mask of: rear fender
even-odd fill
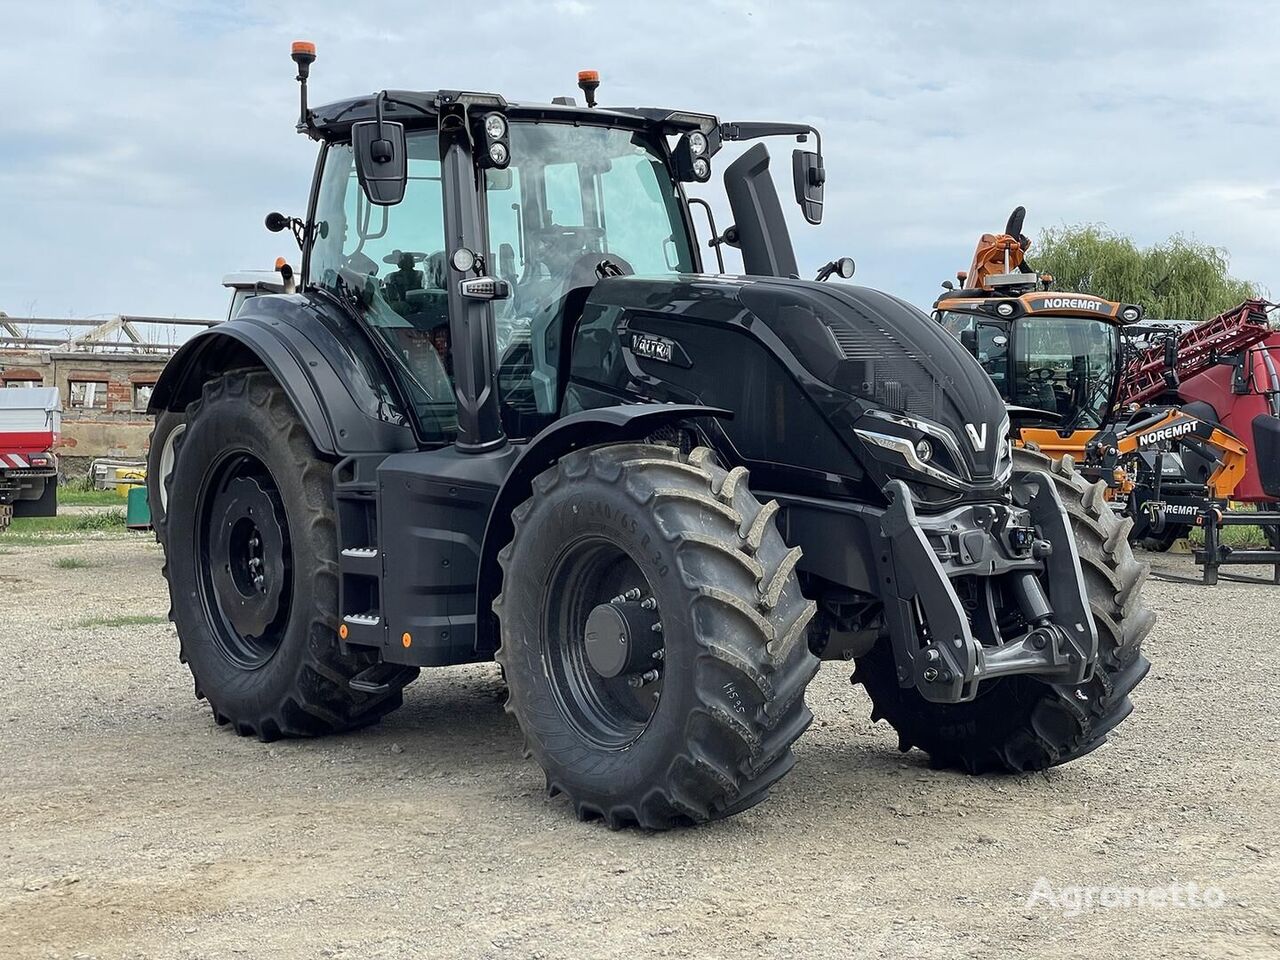
[[[165,410],[181,411],[200,397],[205,382],[231,369],[253,366],[265,367],[282,386],[317,450],[330,457],[411,450],[417,446],[406,419],[387,405],[389,376],[358,333],[340,338],[336,331],[353,324],[336,315],[336,307],[298,295],[257,297],[247,302],[236,318],[200,332],[175,353],[156,384],[148,410],[153,415]]]

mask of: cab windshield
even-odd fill
[[[1061,418],[1057,425],[1061,430],[1099,428],[1108,414],[1116,379],[1119,348],[1119,330],[1112,324],[1086,317],[1056,317],[1035,316],[1017,321],[1014,339],[1014,403],[1058,413]]]
[[[508,282],[511,296],[494,302],[501,410],[505,432],[512,438],[530,437],[557,417],[567,376],[569,347],[589,291],[602,275],[691,273],[696,265],[682,213],[680,194],[666,164],[664,147],[654,136],[631,130],[547,122],[514,122],[510,128],[511,164],[507,169],[484,171],[482,197],[488,236],[482,248],[486,271]],[[450,442],[458,433],[448,295],[450,279],[443,216],[443,175],[438,134],[433,129],[408,131],[407,182],[403,201],[387,208],[369,204],[359,184],[350,144],[328,144],[314,212],[315,235],[310,251],[308,280],[357,303],[366,325],[384,344],[403,394],[409,401],[421,437],[429,444]]]
[[[1048,412],[1045,423],[1063,430],[1099,428],[1108,414],[1116,380],[1120,333],[1114,325],[1091,318],[1040,316],[1021,317],[1015,321],[991,319],[965,312],[944,310],[937,316],[942,325],[976,357],[1006,403]]]
[[[554,122],[515,122],[510,130],[511,162],[508,168],[486,172],[486,196],[491,270],[510,284],[511,298],[495,303],[500,387],[505,428],[510,436],[530,436],[555,417],[563,391],[569,345],[588,293],[600,276],[613,273],[652,275],[694,272],[695,262],[681,210],[680,196],[659,143],[648,134],[620,128],[583,126]]]

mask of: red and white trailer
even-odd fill
[[[13,516],[23,517],[52,516],[56,515],[58,466],[54,450],[59,439],[62,407],[58,388],[0,388],[0,531],[5,530]]]

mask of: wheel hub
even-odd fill
[[[662,643],[656,604],[650,600],[623,600],[600,604],[593,608],[587,619],[585,634],[585,644],[588,663],[601,677],[614,678],[625,675],[644,675],[655,668],[655,654],[662,649]]]
[[[262,637],[279,614],[285,583],[285,533],[280,520],[278,505],[256,477],[240,477],[231,481],[218,495],[211,512],[210,572],[218,604],[229,623],[243,638]]]

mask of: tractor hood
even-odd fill
[[[670,399],[695,400],[758,417],[771,430],[775,421],[786,420],[780,442],[803,436],[803,452],[788,448],[787,460],[794,461],[812,449],[830,451],[828,471],[847,474],[830,445],[804,418],[822,419],[874,479],[900,478],[934,488],[925,499],[937,502],[1002,485],[1010,469],[1005,404],[978,362],[922,311],[895,297],[865,287],[778,278],[687,276],[678,278],[619,277],[599,281],[588,300],[582,327],[587,333],[607,325],[626,350],[625,373],[611,372],[609,360],[589,350],[575,357],[574,376],[597,380],[601,375],[612,386],[653,395],[654,378],[690,389],[670,394]],[[773,417],[752,410],[764,388],[759,381],[778,383],[785,379],[808,398],[808,410],[780,406],[788,388],[769,386]],[[708,334],[705,324],[730,328],[754,340]],[[603,361],[605,370],[587,369]]]
[[[806,370],[827,385],[862,402],[863,415],[854,425],[860,437],[877,448],[876,455],[905,460],[914,472],[932,473],[933,469],[981,485],[997,480],[1007,467],[1007,415],[1004,402],[981,366],[959,343],[919,309],[898,298],[869,288],[849,285],[773,279],[743,284],[739,299],[777,335]],[[927,439],[927,460],[913,455],[920,439]],[[900,441],[912,441],[910,452]]]

